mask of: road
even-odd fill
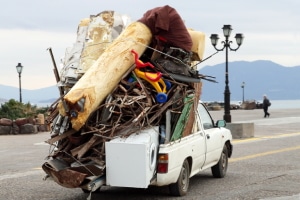
[[[257,110],[252,111],[238,110],[232,112],[232,120],[242,122],[255,122],[255,138],[236,140],[233,141],[234,149],[233,155],[230,159],[228,171],[226,177],[222,179],[214,179],[209,169],[191,178],[189,191],[187,195],[179,198],[170,196],[167,187],[152,187],[145,189],[120,188],[102,187],[100,193],[94,193],[91,197],[92,200],[101,199],[139,199],[145,200],[150,199],[173,199],[230,200],[234,199],[237,200],[295,200],[300,198],[300,110],[275,110],[271,112],[271,118],[262,119],[262,110]],[[49,146],[42,142],[49,138],[49,133],[39,133],[34,135],[0,135],[0,199],[21,200],[83,200],[87,199],[89,194],[85,194],[79,189],[72,189],[64,188],[51,181],[43,181],[44,174],[40,166],[45,162],[45,158],[49,150]],[[212,116],[219,119],[222,118],[222,111],[212,111]]]

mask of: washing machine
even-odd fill
[[[110,186],[126,187],[141,188],[146,188],[148,187],[156,169],[157,154],[158,150],[159,142],[159,127],[155,126],[147,129],[145,129],[133,134],[126,138],[116,138],[105,143],[106,163],[106,184]]]

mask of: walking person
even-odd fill
[[[265,94],[263,97],[263,103],[264,117],[265,118],[270,116],[270,113],[268,111],[268,107],[272,105],[271,104],[269,100]]]

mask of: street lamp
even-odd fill
[[[241,86],[242,90],[242,101],[244,104],[244,94],[245,82],[242,82]]]
[[[20,103],[22,103],[22,99],[21,88],[21,75],[23,67],[20,62],[19,64],[18,62],[18,66],[17,64],[16,68],[19,75],[19,91],[20,99]]]
[[[230,123],[231,122],[230,107],[230,92],[229,88],[228,71],[228,49],[232,50],[230,51],[234,51],[238,50],[242,43],[244,38],[243,34],[239,33],[238,32],[235,36],[238,47],[234,49],[235,48],[231,48],[230,43],[231,45],[232,41],[229,41],[229,38],[232,30],[231,25],[224,25],[222,29],[223,29],[223,33],[225,37],[225,41],[220,42],[223,44],[223,48],[218,49],[216,46],[218,42],[219,38],[218,34],[211,34],[210,38],[213,46],[217,51],[223,51],[225,48],[226,56],[226,63],[225,78],[225,82],[224,101],[224,114],[223,118],[225,121]]]

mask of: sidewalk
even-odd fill
[[[252,110],[230,110],[231,115],[232,123],[254,122],[254,137],[272,136],[277,135],[292,133],[300,133],[300,109],[269,109],[270,117],[268,118],[263,118],[264,114],[262,109],[256,109]],[[209,111],[214,120],[223,119],[224,109],[219,111]]]

